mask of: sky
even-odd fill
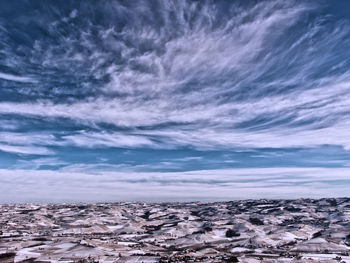
[[[125,1],[61,0],[50,1],[28,0],[0,1],[0,202],[85,202],[120,201],[211,201],[256,198],[311,198],[347,196],[350,189],[350,45],[350,2],[346,0],[289,1],[281,0],[256,1],[250,0],[220,1],[150,0]]]

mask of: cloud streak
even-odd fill
[[[21,170],[0,170],[1,179],[0,190],[0,202],[71,202],[86,201],[90,202],[103,201],[136,201],[168,201],[179,200],[183,201],[196,200],[205,201],[256,198],[294,198],[305,197],[309,198],[326,197],[339,197],[348,195],[347,188],[349,169],[345,168],[332,169],[318,168],[301,169],[297,168],[271,168],[269,169],[247,169],[202,171],[179,173],[152,173],[114,172],[92,173],[70,172],[43,170],[39,171]]]
[[[0,72],[0,79],[12,81],[26,83],[31,83],[35,81],[29,77],[18,76],[10,74]]]

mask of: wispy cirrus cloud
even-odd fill
[[[205,201],[256,198],[291,198],[306,197],[310,198],[325,197],[339,197],[347,195],[348,189],[346,185],[349,181],[348,175],[350,169],[346,168],[327,169],[323,168],[275,168],[271,169],[246,169],[202,171],[179,173],[152,173],[114,172],[92,173],[43,170],[38,171],[24,170],[0,170],[0,202],[71,202],[86,201],[91,202],[113,200],[131,201],[140,200],[145,201],[200,200]]]
[[[25,134],[17,132],[0,132],[0,151],[18,154],[31,155],[50,155],[54,154],[54,151],[50,150],[47,146],[57,145],[60,144],[55,138],[52,134],[42,133],[25,133]]]
[[[51,155],[55,153],[45,147],[36,146],[32,146],[14,145],[0,144],[0,151],[18,154],[33,155]]]
[[[40,115],[44,117],[62,117],[71,118],[84,122],[109,123],[118,126],[126,127],[133,130],[119,132],[83,132],[65,136],[65,143],[70,142],[75,145],[91,147],[93,145],[101,146],[130,147],[155,146],[163,145],[169,147],[172,142],[176,146],[183,146],[206,147],[210,148],[226,146],[233,147],[291,147],[314,146],[326,144],[339,145],[349,149],[346,131],[348,127],[347,116],[349,101],[345,95],[350,85],[346,82],[326,88],[322,87],[308,91],[269,98],[263,98],[257,102],[247,103],[235,103],[210,107],[201,106],[169,112],[167,108],[153,108],[145,105],[138,108],[128,105],[102,101],[90,103],[79,103],[75,105],[34,105],[0,104],[0,110],[10,113]],[[169,125],[156,129],[151,127],[163,124],[170,123]],[[174,131],[171,123],[179,123]],[[145,126],[150,128],[140,130],[139,126]],[[238,118],[228,117],[233,113]],[[156,138],[159,143],[155,143],[151,138]],[[333,134],[332,138],[326,135]],[[332,91],[322,92],[328,89]]]
[[[14,75],[0,72],[0,79],[5,80],[19,82],[26,83],[30,83],[35,82],[35,80],[29,77],[19,76]]]
[[[312,69],[321,63],[325,58],[316,58],[308,64],[301,66],[299,74],[283,77],[278,77],[269,82],[263,82],[250,93],[247,99],[236,99],[246,93],[242,89],[248,80],[244,78],[239,82],[225,79],[225,83],[215,82],[208,86],[209,79],[193,73],[203,67],[203,74],[212,74],[216,71],[230,71],[230,65],[239,73],[247,73],[243,67],[249,65],[250,83],[254,85],[254,79],[258,79],[263,73],[259,67],[241,62],[234,66],[236,51],[234,56],[224,55],[225,59],[230,60],[222,65],[222,69],[218,68],[222,60],[211,65],[213,59],[208,58],[208,54],[218,55],[216,50],[209,51],[213,48],[227,52],[227,48],[215,47],[223,42],[230,46],[232,39],[215,40],[207,45],[211,48],[199,55],[195,65],[179,66],[167,75],[166,79],[161,79],[152,73],[132,72],[122,70],[117,71],[115,78],[119,81],[124,78],[117,74],[125,74],[141,83],[137,84],[127,80],[121,84],[116,84],[113,79],[104,87],[106,94],[113,94],[113,90],[122,87],[130,86],[131,93],[123,99],[116,97],[112,98],[98,97],[93,100],[70,103],[55,103],[48,101],[31,103],[5,102],[0,103],[0,113],[5,114],[11,114],[35,116],[50,118],[69,118],[81,123],[107,123],[117,126],[132,128],[145,127],[150,129],[147,134],[154,137],[161,133],[166,137],[174,136],[172,123],[178,126],[182,135],[172,140],[174,142],[178,141],[188,133],[188,137],[182,144],[190,144],[192,131],[202,130],[210,134],[215,133],[218,138],[227,138],[217,145],[226,144],[228,137],[223,135],[230,133],[239,136],[243,133],[247,134],[247,138],[259,137],[262,129],[271,133],[276,143],[283,147],[283,142],[287,142],[286,147],[291,146],[285,139],[290,137],[289,133],[305,138],[298,143],[295,139],[293,146],[308,145],[308,137],[303,134],[312,134],[316,137],[323,134],[328,130],[339,130],[345,127],[349,110],[349,101],[346,95],[349,91],[349,81],[350,75],[347,71],[339,75],[328,76],[315,79],[308,79]],[[128,137],[136,139],[131,144],[140,146],[150,144],[148,137],[135,136],[136,130]],[[186,70],[191,73],[187,77],[197,81],[197,88],[190,85],[192,81],[181,78],[180,81],[168,79],[182,76],[176,72]],[[178,44],[174,44],[179,50],[179,55],[172,58],[186,61],[193,57],[193,52],[188,52],[181,53],[182,47]],[[335,34],[347,34],[347,28],[334,30],[334,35],[330,38],[335,42],[340,37]],[[196,46],[191,39],[176,39],[183,45],[190,47]],[[75,143],[92,135],[86,134],[68,137]],[[108,131],[100,134],[107,141],[111,141],[111,136],[122,136]],[[253,62],[258,64],[269,63],[275,59],[268,57]],[[276,87],[274,93],[261,96],[268,87]],[[163,125],[171,131],[167,134],[167,129],[153,132],[158,125]],[[335,139],[333,144],[347,146],[343,139]],[[147,74],[153,75],[151,83],[143,80]],[[259,140],[252,140],[247,144],[252,145],[256,142],[259,148]],[[293,88],[289,91],[278,91],[289,86]],[[305,40],[316,34],[308,32]],[[203,42],[207,33],[201,31]],[[316,25],[314,30],[322,30],[320,26]],[[177,58],[187,54],[190,58]],[[290,50],[286,48],[285,55],[289,54]],[[261,42],[261,49],[267,49]],[[233,139],[229,145],[236,145]],[[314,145],[315,141],[310,141],[310,146]],[[148,67],[153,70],[153,64]],[[257,74],[253,79],[251,74]],[[159,84],[160,89],[154,89]],[[290,49],[295,48],[296,42]],[[162,65],[166,68],[165,61]],[[208,141],[208,146],[213,146]],[[173,67],[172,61],[168,61]],[[234,97],[229,100],[230,95]]]
[[[20,170],[20,169],[33,170],[39,169],[43,167],[57,167],[69,165],[69,163],[58,159],[57,157],[48,157],[44,156],[46,157],[35,158],[37,159],[25,160],[19,160],[17,164],[15,165],[15,169]],[[48,155],[47,153],[43,155]],[[33,152],[30,153],[33,154]]]

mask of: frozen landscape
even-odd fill
[[[20,262],[54,263],[91,262],[109,263],[120,262],[269,262],[350,262],[350,198],[337,198],[335,199],[258,200],[206,203],[197,202],[179,203],[108,203],[86,204],[4,204],[0,206],[0,261],[5,263]]]

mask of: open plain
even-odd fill
[[[331,199],[267,200],[254,200],[208,203],[193,202],[185,203],[109,203],[87,204],[15,204],[0,205],[0,262],[8,263],[17,262],[57,263],[90,262],[110,263],[119,262],[295,262],[350,262],[350,198]]]

